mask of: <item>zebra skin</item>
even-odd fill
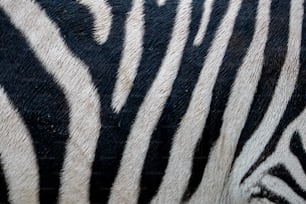
[[[73,204],[77,203],[142,204],[237,204],[282,203],[303,204],[306,200],[306,0],[73,0],[0,0],[0,203],[25,204],[48,203]]]

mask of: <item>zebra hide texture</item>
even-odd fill
[[[0,204],[7,204],[231,204],[306,204],[306,0],[0,0]]]

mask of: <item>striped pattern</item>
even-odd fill
[[[0,0],[0,203],[78,203],[171,204],[186,203],[190,204],[209,203],[235,204],[256,203],[284,203],[303,204],[306,200],[306,0],[157,0],[80,0],[76,1],[44,0]]]

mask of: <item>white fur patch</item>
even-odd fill
[[[0,154],[3,165],[3,169],[9,191],[8,193],[9,201],[13,203],[20,204],[28,203],[35,204],[39,204],[39,171],[36,157],[30,134],[27,129],[21,117],[12,105],[6,95],[2,87],[0,87],[0,150]]]
[[[129,12],[126,24],[126,35],[124,38],[124,46],[119,68],[116,82],[112,100],[112,108],[118,113],[121,109],[125,103],[130,92],[136,75],[137,69],[141,59],[143,48],[144,23],[143,4],[143,0],[134,0],[132,10]]]

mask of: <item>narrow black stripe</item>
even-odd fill
[[[139,108],[147,92],[151,86],[155,78],[166,52],[170,39],[174,23],[175,13],[176,15],[177,2],[169,1],[162,7],[158,7],[154,1],[147,0],[144,4],[144,27],[143,52],[141,58],[140,64],[137,69],[137,73],[134,82],[133,86],[125,104],[122,108],[121,112],[113,119],[113,123],[109,125],[108,129],[102,129],[101,136],[98,145],[96,156],[96,160],[94,164],[99,173],[95,178],[99,179],[105,190],[105,181],[108,182],[110,187],[114,180],[118,170],[126,141],[127,141],[130,130],[137,114]],[[109,177],[110,174],[103,174],[103,172],[107,172],[112,171],[112,177]]]
[[[290,151],[296,156],[300,163],[305,173],[306,173],[306,152],[303,146],[303,144],[301,140],[301,138],[298,132],[295,132],[292,137],[290,143]]]
[[[273,175],[273,176],[277,177],[286,183],[294,192],[300,196],[305,200],[306,198],[306,193],[296,182],[295,178],[293,178],[289,171],[286,168],[283,164],[279,164],[269,170],[269,174]]]
[[[159,186],[160,186],[167,164],[173,136],[178,124],[186,110],[188,106],[192,91],[197,80],[201,68],[200,64],[204,57],[199,51],[198,47],[193,47],[193,42],[198,29],[203,11],[203,4],[204,0],[195,0],[192,4],[191,24],[190,27],[190,32],[185,46],[181,63],[177,78],[176,78],[170,95],[167,101],[161,117],[152,135],[147,155],[144,164],[141,177],[140,191],[138,203],[149,203],[149,202],[157,192]]]
[[[56,203],[59,186],[59,174],[62,167],[63,159],[65,151],[65,142],[68,137],[69,109],[64,95],[62,91],[51,76],[46,72],[35,56],[22,35],[11,23],[9,19],[4,12],[0,9],[0,22],[1,26],[0,33],[0,84],[5,90],[10,100],[19,112],[25,123],[31,135],[35,151],[37,155],[40,175],[39,179],[40,185],[40,203]]]
[[[8,187],[6,182],[5,175],[3,169],[3,165],[1,161],[1,153],[0,155],[0,203],[6,204],[6,203],[8,204],[9,203],[8,192]]]
[[[301,48],[300,61],[300,68],[297,81],[295,87],[295,89],[288,103],[285,111],[280,121],[268,143],[259,157],[250,168],[241,180],[241,184],[248,177],[249,177],[256,168],[263,162],[274,152],[283,132],[294,119],[299,116],[300,113],[305,109],[306,103],[306,79],[305,81],[306,75],[306,46],[304,42],[306,42],[306,25],[305,2],[304,5],[304,14],[302,34]],[[281,16],[287,16],[286,12],[283,12]],[[280,30],[277,32],[284,32],[284,30]],[[284,3],[289,0],[280,2]],[[289,25],[289,22],[286,23]]]
[[[270,201],[274,203],[281,204],[290,204],[290,202],[283,197],[276,194],[265,187],[266,186],[261,185],[260,187],[261,191],[259,193],[251,195],[251,199],[260,198],[264,199],[264,198],[269,200]]]
[[[290,1],[286,0],[283,1],[279,0],[273,0],[271,4],[270,22],[268,38],[264,53],[264,62],[261,75],[253,101],[250,109],[248,115],[246,122],[239,138],[232,165],[240,154],[244,146],[254,132],[258,127],[262,120],[269,106],[273,97],[276,86],[280,75],[281,69],[284,63],[287,51],[287,47],[289,27],[289,5]]]
[[[197,189],[202,179],[205,167],[207,163],[210,150],[213,145],[219,136],[221,127],[223,122],[222,118],[229,98],[231,89],[237,74],[239,68],[250,44],[254,33],[256,12],[258,4],[258,1],[254,1],[244,0],[239,11],[229,43],[213,89],[213,93],[211,102],[210,109],[202,135],[202,137],[198,142],[197,147],[194,153],[192,171],[188,186],[184,195],[184,200],[188,200]]]

